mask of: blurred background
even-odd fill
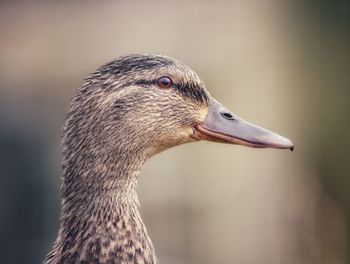
[[[175,264],[213,263],[268,264],[350,263],[350,163],[349,158],[350,130],[350,6],[348,1],[295,1],[289,0],[207,1],[3,1],[0,4],[0,263],[40,263],[51,247],[57,233],[60,204],[60,134],[72,93],[83,83],[83,78],[102,64],[121,55],[132,53],[159,53],[178,58],[193,68],[204,81],[211,94],[237,114],[250,121],[275,131],[293,140],[296,146],[295,151],[261,150],[204,142],[181,146],[162,153],[149,161],[140,175],[139,188],[142,215],[154,243],[160,263]]]

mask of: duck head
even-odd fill
[[[67,118],[64,141],[68,141],[69,149],[74,149],[71,144],[80,144],[84,141],[88,140],[88,145],[92,146],[95,152],[99,149],[111,152],[144,152],[147,158],[170,147],[193,141],[204,140],[262,148],[268,148],[293,149],[293,143],[289,140],[270,131],[247,122],[242,119],[211,97],[200,78],[187,66],[175,59],[160,55],[128,55],[115,60],[101,67],[87,78],[86,82],[78,92],[73,100],[70,113]],[[84,139],[84,135],[89,135],[88,139]]]

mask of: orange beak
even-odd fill
[[[196,125],[194,128],[194,133],[191,137],[201,140],[205,140],[231,144],[235,144],[258,148],[268,148],[287,149],[294,150],[294,144],[288,139],[268,130],[247,122],[231,112],[213,98],[210,103],[208,114],[202,124]]]

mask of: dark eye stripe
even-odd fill
[[[174,83],[172,87],[175,90],[185,97],[196,101],[200,103],[207,103],[209,102],[209,98],[207,94],[202,88],[192,84]],[[144,87],[148,87],[151,85],[155,85],[157,84],[157,80],[139,80],[134,82],[132,82],[136,85]]]
[[[207,103],[209,102],[209,98],[207,94],[202,88],[192,84],[183,84],[179,83],[181,84],[175,84],[173,85],[175,90],[177,90],[179,93],[188,98],[196,101],[202,103]]]
[[[140,80],[133,82],[133,84],[144,87],[147,87],[151,85],[156,84],[156,80],[151,81],[147,80]],[[132,84],[128,84],[127,86],[131,85]]]

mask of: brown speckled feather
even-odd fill
[[[136,190],[138,174],[144,162],[153,155],[173,146],[192,141],[192,126],[204,120],[208,108],[209,96],[198,76],[188,67],[176,60],[160,55],[129,55],[115,60],[101,67],[87,78],[85,83],[76,93],[72,101],[63,132],[63,163],[62,206],[59,232],[52,250],[45,259],[46,264],[67,263],[121,263],[125,264],[138,263],[158,263],[155,255],[154,248],[139,214]],[[170,76],[174,84],[171,89],[160,89],[155,82],[162,76]]]

